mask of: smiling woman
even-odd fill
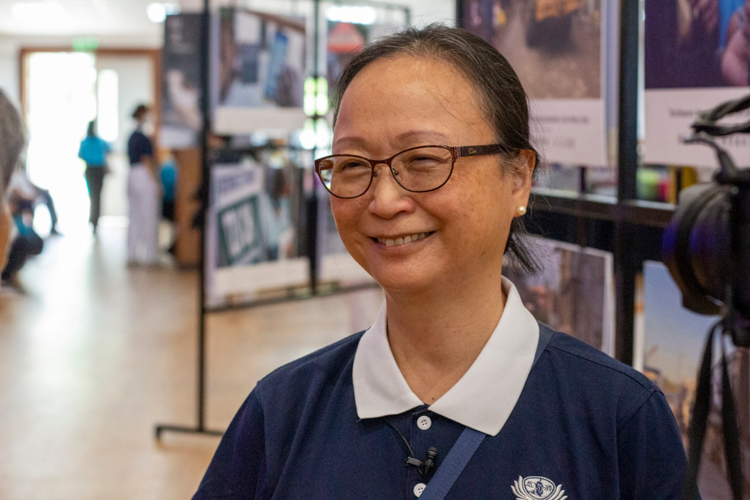
[[[525,92],[508,62],[488,44],[462,30],[434,25],[389,36],[364,49],[343,72],[336,91],[333,155],[316,160],[316,171],[332,196],[331,205],[341,239],[352,256],[385,290],[385,302],[373,327],[279,369],[258,383],[229,428],[195,498],[505,498],[561,500],[565,498],[678,498],[684,476],[685,456],[674,419],[662,393],[646,378],[595,349],[536,321],[524,306],[513,284],[501,275],[504,254],[510,250],[522,265],[533,270],[534,262],[519,240],[538,156],[529,142],[528,109]]]

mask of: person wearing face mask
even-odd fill
[[[0,269],[5,269],[14,226],[8,205],[6,193],[12,175],[18,165],[18,160],[25,143],[23,128],[19,113],[1,90],[0,93]]]
[[[678,499],[686,473],[686,459],[678,428],[663,393],[642,374],[584,343],[536,321],[523,304],[514,284],[502,276],[504,254],[509,253],[528,271],[538,266],[520,238],[538,156],[530,142],[527,96],[514,70],[492,46],[464,30],[433,25],[379,39],[354,58],[343,71],[333,96],[334,124],[332,155],[315,160],[316,171],[331,196],[331,206],[339,234],[349,253],[384,289],[385,301],[372,327],[273,371],[257,384],[226,431],[194,499],[402,498],[449,499]]]
[[[128,154],[131,167],[128,182],[129,222],[127,244],[127,256],[128,264],[157,264],[158,227],[160,208],[160,192],[158,176],[158,166],[155,159],[152,141],[144,132],[144,128],[147,123],[149,111],[148,107],[142,104],[137,106],[132,115],[137,124],[136,129],[131,135],[128,142]]]

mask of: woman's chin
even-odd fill
[[[387,270],[380,269],[367,271],[380,285],[386,292],[416,294],[433,289],[438,286],[439,279],[439,275],[433,272],[417,272],[414,270],[400,269],[389,269]]]

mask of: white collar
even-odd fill
[[[539,326],[535,319],[525,307],[514,285],[503,276],[503,290],[508,298],[502,315],[492,335],[470,368],[453,387],[429,407],[431,411],[494,437],[503,427],[520,396],[532,366],[539,338]],[[364,419],[399,414],[424,404],[411,390],[399,369],[389,345],[386,327],[386,308],[384,303],[374,324],[363,334],[358,345],[353,364],[353,382],[356,407],[359,418]]]

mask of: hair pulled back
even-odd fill
[[[462,29],[449,27],[439,24],[432,24],[422,28],[411,27],[403,31],[377,40],[352,59],[343,70],[333,90],[332,103],[335,125],[344,93],[358,73],[377,60],[405,55],[420,58],[435,58],[449,63],[461,72],[473,86],[477,100],[487,122],[493,130],[497,141],[513,148],[516,158],[522,149],[534,152],[538,162],[538,154],[530,143],[529,114],[527,96],[517,75],[506,59],[492,46],[480,38]],[[532,254],[519,237],[526,233],[523,217],[515,217],[512,222],[505,252],[511,251],[519,267],[528,272],[536,272],[539,266]],[[513,170],[512,162],[502,162],[504,169]]]

